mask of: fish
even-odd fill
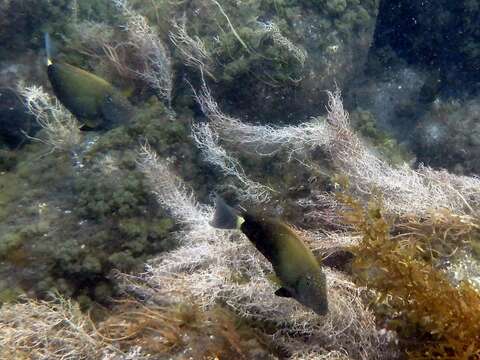
[[[47,74],[55,95],[64,106],[84,124],[83,130],[96,129],[94,130],[109,129],[126,122],[130,119],[132,110],[129,102],[114,86],[104,79],[94,74],[80,68],[61,61],[54,61],[52,55],[52,46],[49,34],[45,33],[45,47],[47,55]]]
[[[328,314],[328,304],[326,278],[316,257],[291,227],[279,220],[265,216],[245,212],[241,213],[228,205],[220,196],[215,195],[215,211],[210,226],[221,229],[237,229],[244,233],[249,240],[272,265],[276,275],[281,284],[280,288],[275,291],[275,295],[281,297],[292,298],[322,316]]]

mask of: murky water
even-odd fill
[[[319,134],[333,124],[326,111],[334,105],[328,91],[340,90],[352,127],[374,156],[395,169],[403,165],[420,171],[419,179],[428,178],[421,166],[449,171],[428,184],[426,194],[411,197],[426,205],[434,194],[451,185],[459,195],[438,196],[455,216],[469,218],[430,226],[445,230],[444,242],[462,240],[468,247],[434,247],[432,267],[446,272],[456,287],[461,280],[478,278],[477,188],[476,177],[480,172],[480,6],[477,1],[281,0],[188,0],[184,1],[144,0],[50,1],[0,1],[0,303],[12,301],[22,294],[43,298],[54,290],[79,302],[85,309],[94,302],[107,303],[119,293],[111,271],[142,273],[147,260],[178,247],[183,242],[176,233],[198,222],[207,226],[210,219],[193,219],[204,215],[165,202],[158,190],[169,182],[156,184],[141,166],[141,147],[147,144],[202,204],[212,205],[214,191],[232,203],[277,217],[309,234],[309,239],[326,232],[344,232],[352,224],[340,225],[324,195],[342,187],[344,176],[364,194],[384,196],[385,212],[401,218],[409,212],[399,209],[415,185],[405,189],[394,184],[407,178],[392,170],[357,170],[347,159],[364,160],[361,146],[343,158],[330,155],[352,139]],[[351,253],[339,245],[325,252],[316,240],[308,240],[316,255],[327,257],[326,264],[351,276]],[[428,217],[421,206],[412,202],[411,211],[421,224]],[[392,237],[401,236],[403,230],[392,229]],[[388,186],[374,176],[392,179]],[[364,173],[370,182],[356,182]],[[466,231],[459,224],[471,226]]]

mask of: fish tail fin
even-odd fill
[[[215,194],[215,210],[213,218],[209,225],[219,229],[239,229],[244,221],[242,217],[238,215],[237,211],[231,207],[217,194]]]
[[[45,46],[46,56],[46,60],[47,66],[51,65],[52,63],[52,46],[50,36],[48,32],[45,32],[44,36]]]

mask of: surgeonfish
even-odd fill
[[[290,297],[321,315],[325,315],[328,311],[328,304],[326,282],[326,277],[313,253],[288,225],[280,221],[262,216],[257,216],[246,212],[241,214],[226,204],[222,198],[217,195],[215,212],[211,225],[216,228],[225,229],[240,229],[272,265],[275,272],[282,285],[274,294],[283,297]]]
[[[100,77],[75,66],[62,62],[57,62],[52,59],[52,47],[49,34],[45,33],[45,45],[47,56],[47,74],[55,95],[65,107],[77,117],[87,128],[98,129],[108,129],[125,122],[130,118],[131,112],[131,106],[127,99],[116,89],[108,82]]]

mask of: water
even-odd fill
[[[150,282],[170,282],[161,271],[171,272],[185,283],[198,305],[222,304],[237,316],[260,322],[247,324],[268,337],[276,332],[280,341],[257,357],[314,354],[342,352],[354,358],[386,357],[410,349],[408,326],[420,326],[419,339],[436,329],[416,320],[419,313],[396,304],[377,304],[374,317],[367,314],[363,303],[344,295],[357,286],[368,285],[380,293],[396,294],[394,288],[379,289],[375,266],[366,280],[352,269],[353,228],[360,223],[339,217],[345,204],[329,195],[343,189],[363,206],[381,199],[381,213],[391,228],[390,234],[404,251],[406,238],[432,272],[442,271],[456,290],[463,279],[478,283],[478,231],[480,127],[480,65],[479,6],[477,2],[347,0],[309,1],[302,0],[182,1],[145,0],[41,1],[1,2],[0,37],[0,304],[13,301],[23,294],[33,298],[48,298],[53,291],[78,302],[84,310],[96,303],[111,307],[111,299],[121,297],[126,286],[113,276],[117,271],[138,274],[145,270],[145,262],[155,259]],[[220,193],[229,203],[279,219],[303,230],[302,237],[318,257],[325,259],[333,305],[344,296],[352,301],[355,315],[369,323],[367,336],[350,324],[344,339],[339,328],[348,310],[332,307],[332,327],[305,331],[313,340],[298,339],[298,344],[285,338],[301,324],[311,330],[317,322],[290,303],[277,302],[271,267],[246,241],[235,248],[235,237],[219,234],[209,227],[214,192]],[[54,43],[48,72],[43,37],[48,31]],[[249,347],[227,336],[230,357]],[[253,283],[258,285],[257,304],[243,302]],[[339,119],[344,115],[340,100],[349,114],[353,134]],[[156,302],[179,302],[156,292]],[[407,311],[401,321],[392,315],[395,311]],[[337,336],[339,341],[322,343],[319,339]],[[168,267],[171,260],[189,271]],[[417,239],[401,226],[414,227]],[[281,316],[290,317],[285,326],[279,324]],[[180,249],[180,258],[170,254],[173,249]],[[357,345],[349,344],[347,336],[357,339]],[[445,353],[461,354],[449,347]],[[341,89],[341,97],[331,93]]]

